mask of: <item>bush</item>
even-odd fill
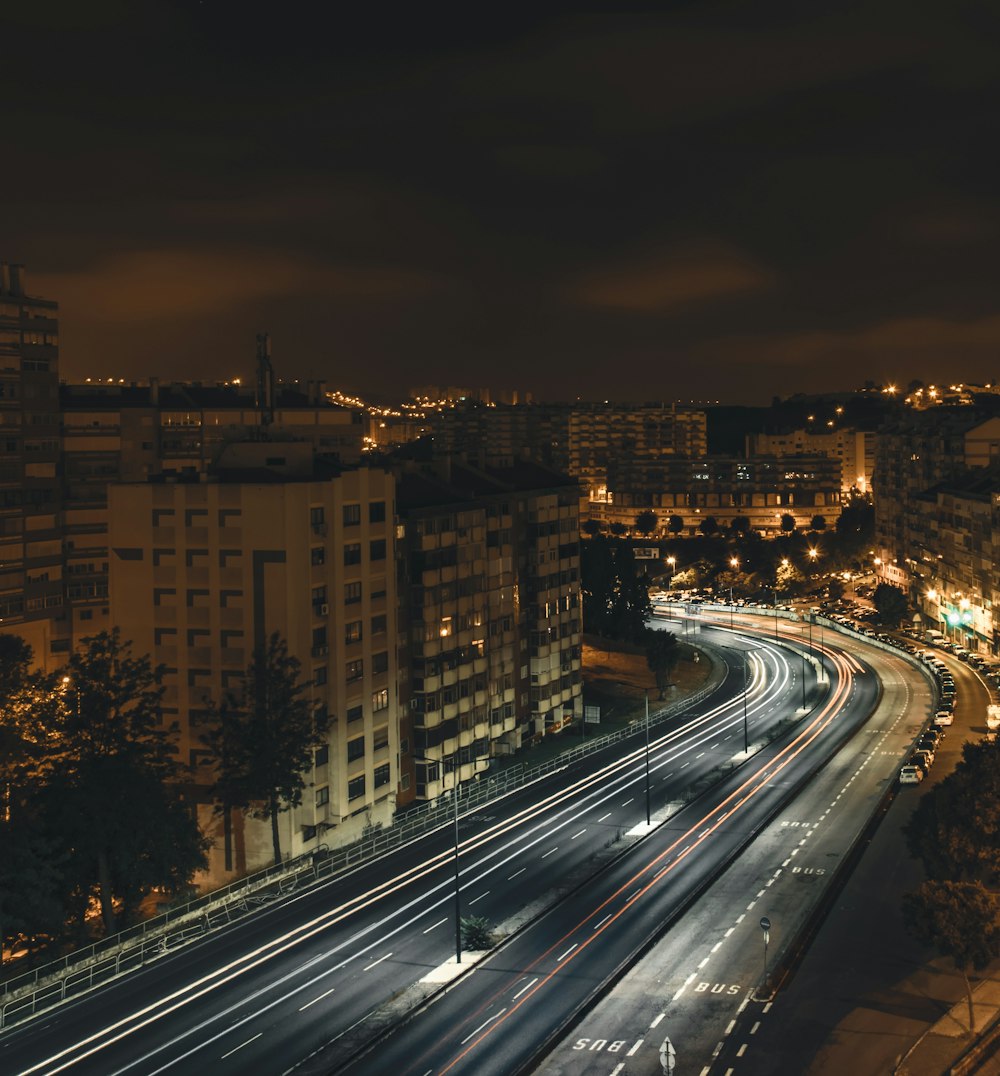
[[[484,917],[472,916],[462,918],[461,925],[462,945],[464,949],[471,951],[482,951],[492,948],[495,942],[490,921]]]

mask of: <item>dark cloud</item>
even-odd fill
[[[976,380],[992,377],[1000,292],[992,105],[1000,68],[984,9],[910,3],[745,5],[704,1],[645,15],[542,14],[520,23],[292,2],[281,5],[96,0],[86,5],[41,2],[1,15],[5,50],[5,166],[0,176],[0,257],[27,262],[38,290],[63,302],[63,367],[67,376],[230,376],[248,367],[255,330],[270,329],[281,371],[368,392],[430,382],[522,387],[547,397],[594,396],[765,399],[775,392],[841,387],[872,377]]]

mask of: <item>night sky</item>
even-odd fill
[[[45,0],[3,9],[0,258],[27,263],[30,290],[61,303],[61,368],[63,377],[222,378],[251,375],[255,332],[269,330],[280,376],[325,378],[332,387],[389,397],[426,383],[525,389],[540,398],[691,399],[759,403],[779,395],[855,387],[865,380],[985,381],[1000,374],[1000,243],[997,26],[986,5],[901,3],[679,4],[645,16],[553,14],[518,23],[500,7],[470,6],[481,21],[449,20],[422,5],[402,17],[390,6],[326,4]]]

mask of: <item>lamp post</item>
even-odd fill
[[[651,811],[650,800],[651,796],[650,787],[649,756],[650,749],[649,738],[649,723],[648,690],[645,693],[645,789],[646,811],[646,822],[648,827],[651,823]]]
[[[730,589],[730,621],[731,631],[734,627],[734,617],[733,594],[733,587],[731,584]],[[735,571],[739,565],[739,560],[736,556],[732,556],[729,561],[731,568]]]
[[[455,779],[453,789],[454,811],[454,897],[455,927],[456,965],[461,965],[461,909],[459,863],[459,773],[457,768],[454,772]]]

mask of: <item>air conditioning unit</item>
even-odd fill
[[[318,610],[320,616],[329,616],[329,605],[325,603],[319,605]]]

